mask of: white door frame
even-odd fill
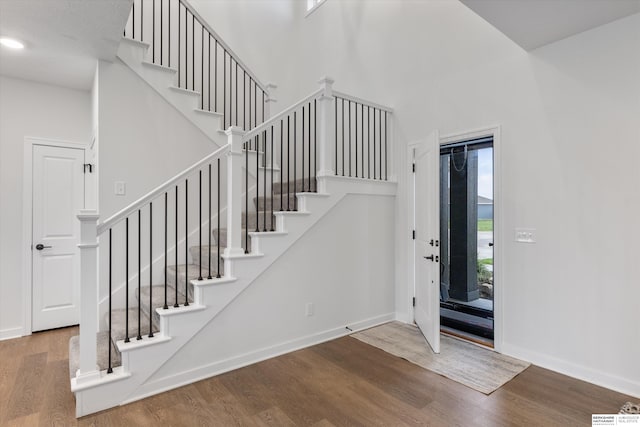
[[[494,282],[498,284],[494,289],[494,350],[501,353],[503,344],[503,308],[504,266],[503,259],[504,237],[503,202],[501,180],[501,125],[495,125],[486,127],[450,133],[439,137],[439,144],[443,145],[459,141],[493,136],[493,158],[494,194]],[[411,236],[414,224],[414,217],[415,195],[412,191],[413,175],[412,165],[413,161],[413,149],[422,142],[418,141],[407,145],[407,183],[410,183],[407,212],[409,228],[407,235]],[[408,239],[407,253],[410,259],[409,268],[408,294],[415,298],[415,264],[414,243],[413,239]],[[415,308],[410,304],[409,310],[410,318],[413,319],[415,315]]]
[[[85,160],[89,144],[82,142],[75,142],[36,137],[24,137],[23,191],[23,228],[22,251],[22,261],[23,281],[22,285],[23,301],[23,314],[24,316],[22,336],[32,335],[32,313],[33,309],[32,304],[32,253],[33,197],[33,147],[37,145],[58,147],[62,148],[79,149],[85,151]],[[85,194],[87,190],[87,186],[85,184]],[[90,187],[89,191],[96,191]]]
[[[426,142],[422,140],[407,144],[406,164],[408,165],[406,178],[408,195],[407,199],[408,203],[407,214],[407,219],[408,229],[405,236],[409,236],[407,245],[408,267],[409,280],[408,281],[408,294],[410,298],[407,323],[415,323],[415,308],[411,301],[416,296],[415,279],[415,240],[411,237],[414,231],[415,221],[415,197],[413,164],[414,162],[414,150],[419,146]]]

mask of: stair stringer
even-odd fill
[[[161,317],[160,332],[153,338],[146,338],[126,344],[119,340],[117,344],[122,356],[122,367],[114,369],[114,373],[108,376],[103,372],[100,379],[94,383],[72,388],[76,395],[76,416],[82,416],[112,407],[128,403],[172,389],[198,380],[257,362],[265,357],[247,358],[239,365],[223,366],[218,370],[203,377],[195,367],[189,367],[194,377],[189,379],[189,373],[181,376],[179,382],[169,384],[165,381],[147,381],[188,342],[230,304],[297,241],[346,196],[350,194],[379,195],[396,195],[396,183],[341,177],[318,177],[318,188],[324,193],[297,193],[299,212],[276,212],[276,232],[252,232],[252,254],[229,257],[224,256],[226,278],[190,282],[194,285],[194,303],[187,307],[156,309]],[[274,356],[291,350],[274,349]]]
[[[219,148],[228,143],[228,138],[223,129],[223,115],[213,111],[199,109],[201,93],[176,87],[177,73],[176,69],[155,64],[145,61],[150,45],[146,43],[126,38],[122,38],[118,51],[117,56],[122,62],[157,92],[171,105],[199,129]],[[256,175],[253,166],[255,162],[255,151],[249,151],[249,175],[254,179]],[[279,179],[280,169],[275,157],[273,166],[274,174],[274,179]],[[267,161],[267,171],[273,169],[269,161]],[[259,166],[258,170],[261,174],[265,168]],[[262,158],[264,153],[259,151],[258,155]],[[246,167],[243,161],[242,168]],[[259,160],[262,166],[263,161]]]
[[[151,63],[145,61],[150,45],[146,43],[122,37],[118,50],[117,57],[144,81],[160,94],[164,99],[198,128],[219,148],[227,143],[227,136],[220,132],[223,127],[223,115],[216,112],[201,110],[199,106],[201,93],[176,87],[177,73],[176,69]]]

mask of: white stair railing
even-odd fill
[[[212,153],[112,216],[103,223],[98,223],[99,215],[94,211],[81,211],[77,217],[81,222],[81,273],[80,366],[72,385],[75,389],[98,382],[112,371],[110,344],[108,367],[102,371],[97,365],[96,334],[100,329],[98,290],[106,288],[110,314],[114,308],[125,308],[127,323],[124,340],[142,339],[142,332],[153,338],[153,308],[151,288],[149,292],[149,326],[143,332],[140,325],[141,287],[155,285],[154,276],[164,287],[164,308],[189,306],[188,244],[196,241],[200,250],[198,280],[216,279],[221,273],[220,263],[224,261],[224,277],[233,277],[233,259],[247,255],[249,245],[246,225],[244,240],[242,234],[242,214],[248,225],[249,195],[255,194],[256,212],[265,214],[261,226],[260,215],[256,215],[256,231],[274,231],[273,224],[266,221],[267,211],[296,210],[295,200],[292,207],[288,200],[301,192],[325,192],[318,177],[338,175],[358,179],[387,181],[393,174],[392,109],[342,93],[333,91],[333,79],[326,77],[320,80],[320,88],[288,108],[247,132],[232,125],[226,132],[228,139],[227,145]],[[178,294],[178,270],[176,266],[175,295],[167,295],[167,270],[170,262],[175,264],[184,263],[185,288],[180,300]],[[138,320],[131,319],[138,336],[130,336],[128,310],[131,291],[138,291]],[[215,267],[213,263],[211,239],[214,221],[218,231]],[[220,242],[220,226],[226,226],[227,238],[223,257]],[[273,185],[280,185],[280,206],[274,205]],[[100,273],[99,246],[109,271]],[[249,186],[249,170],[255,166],[256,186]],[[202,256],[203,234],[210,249],[206,257]],[[279,182],[273,181],[276,162],[280,165]],[[118,289],[125,300],[111,303]],[[111,315],[105,324],[111,340]],[[248,161],[251,151],[255,162],[250,165]],[[287,206],[283,201],[286,185]],[[137,280],[137,288],[128,286]]]
[[[270,104],[275,101],[272,93],[276,86],[262,83],[250,69],[187,0],[133,0],[131,12],[124,30],[125,37],[149,44],[149,62],[164,67],[177,69],[177,86],[186,90],[201,93],[199,109],[222,114],[223,128],[237,126],[247,130],[269,118]]]

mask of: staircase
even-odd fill
[[[332,79],[321,79],[321,88],[276,115],[269,115],[269,88],[261,84],[185,0],[156,2],[167,13],[184,18],[193,34],[200,33],[200,42],[187,31],[179,45],[185,56],[174,56],[177,42],[160,29],[161,48],[156,37],[158,27],[166,25],[155,6],[150,18],[140,11],[142,2],[135,2],[117,57],[211,139],[217,150],[101,223],[97,211],[80,212],[82,300],[80,335],[69,340],[71,387],[76,396],[77,417],[120,405],[292,350],[391,320],[392,311],[382,297],[381,308],[360,310],[363,314],[343,321],[339,316],[286,335],[291,339],[272,338],[267,346],[229,340],[225,345],[208,342],[221,334],[242,335],[243,324],[226,321],[251,292],[247,289],[278,269],[280,260],[305,243],[305,237],[339,211],[346,201],[360,196],[376,207],[395,194],[397,185],[393,182],[389,125],[392,109],[332,90]],[[275,291],[291,294],[305,277],[295,275],[276,281],[286,286]],[[230,66],[220,81],[217,68],[205,73],[206,63],[222,58],[222,67]],[[380,221],[380,214],[371,214],[365,221]],[[204,50],[221,48],[214,58]],[[242,89],[238,89],[239,75],[246,76]],[[328,241],[340,245],[338,235]],[[214,83],[206,82],[213,72]],[[367,205],[358,208],[366,214]],[[200,75],[193,64],[200,64]],[[363,221],[350,219],[355,225]]]
[[[135,292],[135,305],[127,309],[116,309],[111,312],[111,335],[107,331],[97,332],[96,337],[97,343],[98,365],[101,371],[121,367],[121,356],[116,342],[128,339],[132,340],[160,333],[160,315],[156,309],[163,310],[179,307],[187,302],[194,304],[194,281],[203,276],[221,278],[224,273],[224,263],[217,269],[218,250],[217,241],[221,242],[219,248],[225,248],[227,244],[227,228],[213,229],[213,238],[217,245],[209,246],[190,246],[189,252],[193,262],[189,264],[169,265],[167,271],[166,287],[162,284],[140,287],[140,293]],[[259,224],[263,224],[266,210],[250,213],[242,212],[242,231],[244,235],[246,229],[256,229]],[[79,336],[73,336],[69,343],[69,369],[73,378],[79,367]],[[283,190],[287,192],[287,185],[295,186],[300,191],[302,182],[299,180],[293,183],[278,183],[274,190],[276,206],[283,197]],[[268,212],[271,217],[266,222],[275,226],[276,216]],[[248,249],[251,253],[251,235],[249,235]],[[109,325],[108,312],[103,321]],[[207,269],[211,258],[212,271]],[[258,199],[254,198],[254,204],[258,206]],[[200,271],[200,266],[204,266],[204,274]],[[109,364],[109,351],[111,351],[111,364]],[[312,184],[314,191],[316,186]]]

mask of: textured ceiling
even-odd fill
[[[0,74],[15,77],[80,89],[90,89],[97,59],[113,60],[131,7],[132,0],[0,0],[0,36],[13,37],[25,42],[26,48],[20,51],[13,51],[6,48],[0,48]]]
[[[621,18],[633,14],[640,12],[640,0],[507,0],[460,0],[467,6],[503,33],[526,50],[531,50]]]

